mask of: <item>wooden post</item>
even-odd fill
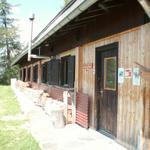
[[[76,121],[76,86],[74,89],[74,92],[72,96],[72,113],[73,115],[72,114],[73,119],[73,123],[77,122]]]
[[[22,75],[21,79],[23,82],[24,76],[24,68],[22,68]]]
[[[31,70],[30,81],[33,82],[33,63],[31,66]]]
[[[80,70],[79,61],[79,47],[77,47],[75,51],[75,55],[76,53],[75,58],[75,80],[74,87],[78,88],[77,89],[78,92],[79,84],[79,70],[80,72],[79,68]]]
[[[20,67],[19,74],[19,80],[23,79],[22,78],[22,69]]]
[[[26,71],[25,78],[25,82],[29,81],[28,80],[28,67],[25,67]]]
[[[66,123],[67,125],[68,121],[68,91],[64,91],[63,94],[63,100],[65,105],[64,116],[65,114]]]
[[[41,61],[39,61],[38,64],[38,83],[41,83]]]

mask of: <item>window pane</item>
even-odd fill
[[[104,61],[105,65],[104,66],[104,88],[107,89],[112,90],[116,90],[116,57],[112,57],[108,58],[105,58]]]

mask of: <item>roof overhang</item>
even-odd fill
[[[146,13],[150,19],[150,0],[138,0],[138,1],[143,8]]]
[[[62,13],[60,12],[41,32],[37,35],[33,41],[32,46],[32,50],[37,47],[48,38],[53,35],[53,34],[64,26],[80,14],[95,3],[96,2],[99,0],[72,0],[73,4],[67,8],[69,6],[67,6],[61,11],[66,10]],[[13,65],[17,64],[20,59],[28,53],[28,50],[25,50],[24,52],[20,54],[17,58],[12,64]]]

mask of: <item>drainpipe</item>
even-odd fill
[[[31,18],[28,19],[31,21],[31,32],[29,44],[28,53],[28,61],[31,61],[31,53],[32,47],[32,43],[33,29],[33,22],[35,18],[35,15],[33,13]]]

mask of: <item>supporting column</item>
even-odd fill
[[[22,75],[21,79],[23,82],[24,74],[24,69],[22,67],[21,72],[22,70]]]
[[[76,53],[75,58],[75,78],[74,89],[75,87],[78,92],[79,89],[79,79],[80,73],[79,75],[80,70],[79,59],[79,48],[78,46],[75,50],[75,55]]]
[[[39,61],[38,64],[38,83],[41,83],[41,61]]]
[[[19,72],[19,80],[23,79],[22,78],[22,69],[20,67]]]
[[[31,72],[30,77],[30,81],[33,82],[33,63],[31,66]]]
[[[25,82],[29,81],[28,80],[28,67],[25,67],[26,72],[25,75]]]

